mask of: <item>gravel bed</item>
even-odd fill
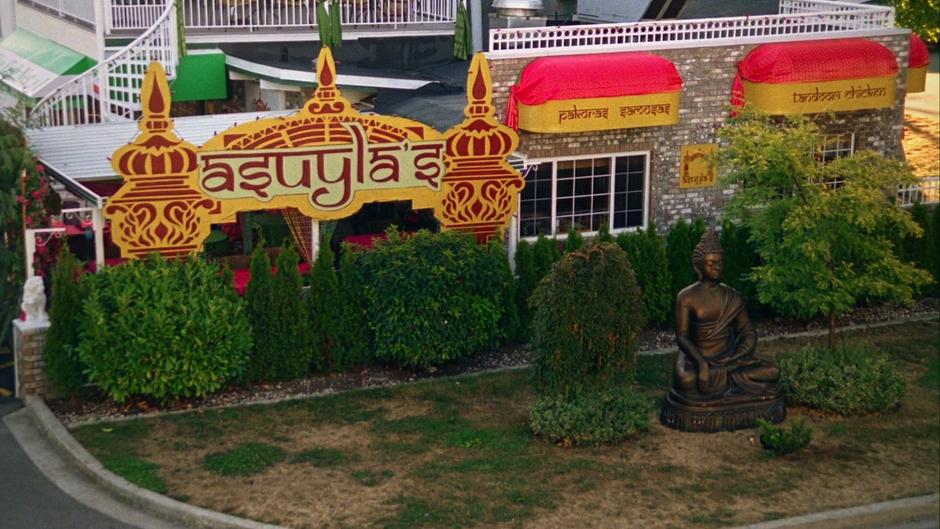
[[[50,408],[67,427],[107,420],[114,420],[169,412],[226,407],[329,394],[351,389],[384,386],[438,377],[524,367],[531,362],[532,354],[526,345],[504,348],[468,359],[436,368],[408,370],[397,367],[378,365],[351,372],[321,375],[294,381],[256,384],[252,386],[232,386],[204,398],[183,399],[167,405],[147,399],[133,399],[119,405],[100,392],[91,389],[80,399],[55,399],[48,402]],[[887,305],[857,309],[839,320],[840,326],[869,324],[937,314],[938,300],[930,298],[917,301],[910,307]],[[756,323],[759,338],[827,329],[824,320],[800,320],[785,318],[769,318]],[[654,330],[641,332],[638,342],[641,352],[647,352],[673,348],[675,344],[674,330]]]

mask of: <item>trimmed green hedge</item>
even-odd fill
[[[89,381],[98,385],[116,401],[122,402],[132,395],[143,395],[166,401],[180,397],[203,396],[219,389],[230,380],[242,373],[252,344],[251,328],[243,303],[217,267],[198,260],[169,261],[155,256],[145,261],[130,261],[119,266],[106,268],[85,279],[87,289],[79,350]]]
[[[548,441],[566,446],[593,445],[617,442],[649,428],[653,405],[650,399],[639,391],[626,387],[586,393],[570,398],[559,396],[544,396],[538,399],[531,410],[530,427],[536,435]]]
[[[471,236],[458,232],[431,233],[423,230],[404,238],[394,231],[388,231],[388,239],[377,241],[372,250],[356,254],[357,266],[360,270],[367,316],[376,358],[405,365],[426,367],[469,356],[490,349],[498,343],[503,291],[499,275],[492,270],[487,255]]]

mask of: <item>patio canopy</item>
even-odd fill
[[[683,82],[673,62],[652,54],[630,52],[537,58],[524,68],[517,83],[512,87],[507,112],[506,123],[516,129],[549,133],[602,130],[674,124],[678,122],[678,103]]]

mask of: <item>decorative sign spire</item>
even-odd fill
[[[336,86],[336,69],[331,50],[328,46],[323,46],[320,51],[317,60],[316,70],[318,86],[312,99],[306,103],[305,110],[312,114],[322,114],[341,113],[350,108],[349,102],[342,97]]]

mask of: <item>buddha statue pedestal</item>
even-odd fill
[[[661,414],[661,420],[664,425],[684,431],[713,432],[753,427],[759,418],[780,423],[786,416],[785,402],[779,383],[779,370],[772,364],[754,357],[758,337],[750,324],[742,297],[735,290],[720,282],[723,265],[723,252],[714,233],[709,229],[693,252],[693,265],[699,276],[699,281],[681,291],[676,300],[677,343],[679,348],[674,370],[673,382]]]

